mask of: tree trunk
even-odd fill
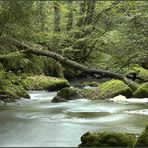
[[[68,18],[67,23],[67,31],[70,31],[72,27],[73,23],[73,14],[72,5],[72,1],[67,1],[69,8],[68,16],[67,20]]]
[[[84,25],[84,18],[86,10],[86,1],[80,1],[80,13],[79,11],[80,14],[77,24],[78,27],[80,27]]]
[[[56,32],[60,32],[60,10],[59,3],[60,2],[56,1],[54,3],[53,1],[54,7],[54,31]]]
[[[85,20],[85,25],[88,25],[92,23],[95,9],[95,5],[96,1],[94,0],[90,1],[87,1],[87,10]]]
[[[114,78],[122,80],[127,84],[135,88],[137,88],[139,86],[138,83],[134,82],[135,81],[130,80],[124,75],[118,73],[110,72],[105,70],[99,69],[89,68],[83,65],[69,59],[56,53],[50,51],[37,49],[35,48],[33,48],[17,40],[11,38],[10,40],[12,44],[22,49],[23,49],[22,53],[28,53],[42,56],[46,56],[54,59],[58,61],[71,67],[72,68],[74,68],[83,72],[84,73],[89,74],[93,75],[91,74],[96,74],[101,75],[107,77]]]

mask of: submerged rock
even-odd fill
[[[57,93],[57,96],[59,96],[67,100],[79,99],[82,98],[79,93],[78,93],[76,89],[72,89],[72,88],[67,87],[62,89]]]
[[[137,141],[134,146],[135,147],[148,147],[148,124],[147,124],[144,131],[142,133],[137,140]]]
[[[46,90],[55,91],[65,87],[68,87],[69,85],[69,84],[67,80],[53,77],[41,75],[37,76],[30,76],[24,79],[23,79],[21,83],[23,87],[27,90]]]
[[[50,101],[54,103],[63,102],[67,102],[67,100],[59,96],[56,96]]]
[[[92,133],[88,132],[84,134],[81,138],[81,142],[83,142],[77,147],[133,147],[131,146],[135,143],[136,139],[136,135],[134,134],[127,133],[123,134],[124,133],[107,132],[97,133]]]
[[[133,94],[135,98],[148,98],[148,83],[144,83],[142,84],[141,84],[139,88],[133,93],[135,94]]]

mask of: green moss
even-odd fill
[[[67,80],[53,77],[45,76],[41,75],[39,76],[30,76],[22,80],[21,85],[27,90],[58,90],[64,87],[70,86],[69,85],[69,84]]]
[[[30,98],[30,97],[22,86],[19,85],[20,80],[21,79],[12,73],[5,72],[1,70],[0,73],[0,93],[8,97],[5,98],[10,98],[11,100],[16,99],[18,99],[22,97],[25,98]]]
[[[94,99],[93,95],[95,94],[95,90],[93,89],[78,89],[78,93],[85,98],[92,99]]]
[[[148,81],[148,70],[145,69],[139,66],[135,66],[134,68],[133,66],[133,70],[138,71],[138,75],[136,75],[142,79],[144,80],[142,81]]]
[[[21,77],[19,77],[13,73],[12,72],[9,72],[5,73],[6,80],[7,78],[11,83],[15,85],[19,85],[21,81]]]
[[[25,98],[30,98],[30,97],[23,87],[21,86],[9,85],[11,86],[6,86],[2,91],[1,89],[1,94],[8,96],[8,98],[14,99],[18,99],[22,97]]]
[[[133,95],[134,95],[135,98],[147,98],[148,96],[148,83],[143,83],[145,84],[140,85],[140,87],[135,91]]]
[[[144,131],[142,133],[137,140],[137,141],[134,146],[137,147],[148,147],[148,124],[147,124]]]
[[[112,80],[108,81],[99,85],[98,89],[92,94],[92,98],[97,99],[101,99],[110,98],[114,97],[118,95],[123,95],[129,98],[130,97],[132,96],[132,91],[123,81],[117,80]]]
[[[74,89],[72,88],[67,87],[62,89],[57,93],[57,96],[59,96],[67,100],[78,99],[82,97],[78,94],[77,89]]]
[[[141,83],[148,81],[148,70],[143,68],[144,67],[142,67],[138,65],[134,65],[133,67],[127,70],[125,70],[126,75],[130,75],[132,73],[136,73],[138,78],[139,78],[141,79],[137,79],[135,80],[140,83],[143,82]]]
[[[88,132],[84,134],[81,138],[81,142],[83,142],[78,146],[81,147],[132,147],[136,140],[136,135],[134,134],[124,133],[126,134],[120,133],[111,132],[95,133],[90,133]]]

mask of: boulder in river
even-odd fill
[[[122,134],[124,133],[109,132],[95,133],[93,133],[88,132],[84,134],[81,138],[81,142],[83,142],[77,147],[132,147],[136,140],[136,135],[134,134],[126,133]]]
[[[142,133],[137,140],[137,141],[134,146],[135,147],[148,147],[148,124],[147,124],[144,131]]]
[[[83,97],[86,97],[92,99],[101,99],[112,98],[116,96],[121,95],[126,96],[124,97],[128,98],[132,97],[133,93],[130,87],[123,82],[124,81],[118,80],[113,80],[115,79],[108,81],[99,85],[97,88],[98,89],[92,90],[82,90],[82,93],[81,93]]]
[[[56,96],[50,101],[54,103],[63,102],[67,102],[67,100],[59,96]]]
[[[148,98],[148,83],[144,83],[142,84],[141,84],[139,88],[133,93],[135,94],[133,94],[135,98]]]
[[[83,98],[78,94],[77,90],[72,88],[67,87],[62,89],[57,93],[57,96],[59,96],[67,100],[71,100]]]
[[[47,76],[41,75],[37,75],[35,76],[31,76],[27,77],[22,80],[21,85],[27,90],[45,90],[54,91],[59,90],[65,87],[69,87],[69,84],[67,80],[54,77]]]

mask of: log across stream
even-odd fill
[[[56,92],[33,91],[29,91],[31,98],[30,100],[22,99],[14,103],[9,103],[5,106],[0,104],[0,133],[2,133],[0,136],[0,145],[4,147],[5,146],[31,146],[35,146],[46,147],[44,146],[53,147],[77,147],[80,142],[80,138],[85,132],[90,131],[108,131],[125,132],[140,133],[144,129],[145,123],[147,120],[148,112],[147,108],[148,104],[148,99],[143,100],[142,98],[140,103],[133,100],[132,102],[117,102],[101,100],[92,101],[84,99],[76,100],[71,101],[62,103],[50,103],[51,99],[56,95]]]

